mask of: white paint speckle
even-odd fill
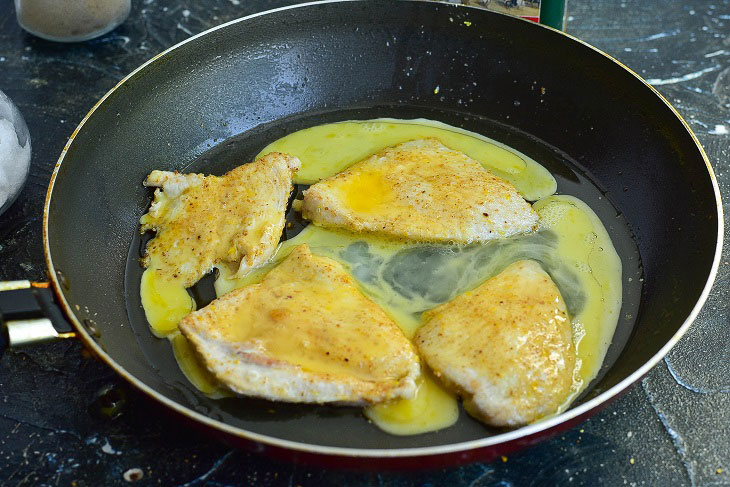
[[[191,14],[192,13],[188,10],[186,9],[181,12],[183,17],[187,19]]]
[[[643,41],[651,41],[674,36],[678,35],[681,31],[678,29],[673,29],[673,30],[662,32],[638,39],[638,40]]]
[[[715,135],[726,135],[730,133],[725,125],[715,125],[714,129],[709,131],[710,134]]]
[[[111,455],[121,455],[121,452],[114,449],[107,438],[105,441],[104,445],[102,445],[101,450],[105,453]]]
[[[698,78],[703,75],[707,73],[719,70],[723,66],[716,65],[694,72],[679,76],[666,79],[656,78],[651,78],[646,80],[649,84],[656,85],[663,85],[680,83],[686,81]]]
[[[177,26],[177,28],[189,35],[193,35],[193,32],[191,31],[180,23],[178,21]]]

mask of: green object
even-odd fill
[[[543,24],[557,29],[564,30],[565,19],[565,15],[567,0],[542,0],[541,5],[539,22]]]

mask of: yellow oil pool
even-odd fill
[[[259,155],[276,150],[300,157],[303,166],[295,178],[298,183],[312,183],[332,175],[383,148],[409,140],[435,136],[446,146],[464,152],[494,173],[512,182],[525,198],[532,201],[540,217],[540,229],[535,233],[476,245],[460,246],[409,243],[342,231],[325,229],[310,225],[293,238],[283,242],[272,262],[241,279],[232,279],[234,270],[221,265],[215,285],[219,297],[235,288],[257,282],[298,244],[307,243],[313,253],[333,258],[345,266],[361,286],[363,292],[381,306],[411,339],[418,327],[421,313],[477,286],[515,261],[527,258],[539,261],[559,287],[572,319],[578,361],[574,375],[573,393],[560,410],[565,409],[599,371],[615,329],[621,305],[621,262],[601,221],[585,203],[572,196],[555,196],[556,180],[545,168],[526,156],[486,137],[434,121],[379,119],[370,121],[327,124],[295,132],[268,145]],[[149,268],[142,277],[142,302],[153,332],[159,336],[169,336],[182,370],[194,385],[204,393],[221,394],[213,378],[196,361],[195,354],[176,330],[176,322],[195,307],[184,287],[149,276]],[[415,398],[366,408],[365,415],[383,430],[393,434],[417,434],[449,427],[458,419],[457,399],[426,373]],[[356,204],[368,205],[364,199]]]

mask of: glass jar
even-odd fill
[[[31,148],[29,131],[22,116],[14,104],[4,93],[0,90],[0,215],[15,201],[21,191],[28,174],[31,158]]]
[[[131,8],[131,0],[14,0],[18,22],[27,31],[37,36],[48,40],[62,42],[78,42],[91,39],[107,33],[122,23],[129,15]]]

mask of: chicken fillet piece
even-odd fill
[[[303,216],[320,226],[342,228],[356,232],[366,232],[419,241],[468,243],[484,241],[532,231],[538,223],[538,216],[529,203],[522,198],[512,184],[492,174],[476,161],[461,152],[450,149],[432,137],[407,142],[388,148],[352,166],[338,174],[315,184],[305,191],[301,209]]]
[[[545,271],[535,261],[525,260],[513,264],[478,287],[424,314],[422,327],[416,333],[415,342],[423,358],[440,379],[462,396],[468,412],[489,425],[512,427],[524,425],[554,413],[568,398],[572,390],[573,376],[576,360],[571,322],[559,290]]]
[[[263,281],[228,293],[204,308],[188,315],[179,323],[179,328],[195,348],[209,370],[224,384],[235,392],[245,395],[290,402],[361,404],[375,403],[397,398],[411,398],[415,393],[421,366],[415,348],[398,327],[379,306],[362,294],[353,280],[336,260],[312,255],[307,244],[296,247],[286,259],[267,274]]]
[[[237,277],[244,275],[250,270],[265,263],[275,252],[285,223],[285,210],[292,188],[292,176],[301,166],[299,159],[282,153],[271,153],[251,163],[240,166],[220,177],[197,174],[183,174],[154,170],[143,183],[156,188],[153,202],[149,210],[140,220],[142,232],[152,229],[156,231],[156,236],[148,242],[142,262],[145,267],[155,266],[156,270],[169,279],[181,281],[185,287],[191,286],[220,262],[238,267]]]

